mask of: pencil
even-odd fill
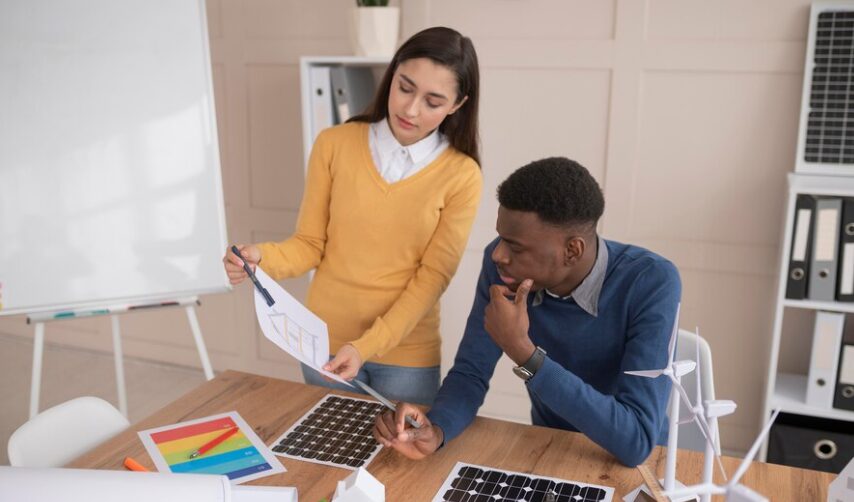
[[[239,430],[240,427],[234,426],[224,432],[212,440],[202,446],[197,450],[192,453],[189,458],[195,458],[205,453],[214,447],[221,443],[234,434]]]

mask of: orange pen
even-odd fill
[[[212,440],[202,446],[197,450],[192,453],[189,458],[193,459],[205,453],[214,447],[221,443],[234,434],[239,431],[239,427],[234,426]]]
[[[149,472],[149,470],[145,467],[132,458],[130,457],[126,457],[123,462],[125,467],[130,470],[134,471],[145,472]]]

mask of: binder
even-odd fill
[[[807,405],[823,408],[832,408],[835,394],[837,370],[839,359],[839,352],[842,341],[845,317],[844,313],[817,311],[814,328],[806,397]]]
[[[849,410],[854,412],[854,330],[848,329],[845,334],[840,349],[839,365],[837,374],[835,395],[833,404],[834,408]]]
[[[842,200],[838,198],[827,198],[825,199],[817,199],[814,220],[812,255],[808,285],[808,296],[810,300],[821,301],[834,301],[836,296],[836,277],[838,266],[838,254],[840,222],[842,204]]]
[[[353,116],[364,112],[372,100],[375,87],[373,73],[370,67],[358,67],[336,66],[331,68],[331,80],[335,109],[335,124],[344,123]]]
[[[324,129],[334,125],[334,116],[332,90],[330,72],[330,67],[326,66],[312,66],[309,75],[311,90],[311,134],[312,140],[316,139],[317,135]]]
[[[854,302],[854,198],[843,199],[840,233],[839,268],[837,279],[838,286],[837,297],[837,301]]]
[[[813,218],[816,202],[813,196],[805,194],[799,194],[796,201],[794,226],[793,230],[786,291],[786,299],[802,299],[806,298],[810,262],[811,258],[811,249]]]

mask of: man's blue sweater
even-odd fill
[[[531,414],[533,424],[581,432],[614,455],[623,465],[634,466],[643,462],[656,444],[665,444],[667,436],[666,407],[671,386],[669,380],[663,376],[653,379],[627,375],[623,371],[665,368],[668,361],[668,345],[681,293],[679,273],[671,262],[645,249],[605,240],[608,252],[608,263],[598,302],[597,316],[590,315],[571,298],[561,299],[544,294],[540,305],[532,306],[533,294],[528,297],[529,335],[533,343],[548,352],[544,364],[526,384],[532,405]],[[490,301],[489,286],[502,283],[490,255],[497,244],[497,239],[486,248],[473,306],[452,368],[444,380],[428,416],[432,422],[442,428],[446,442],[460,434],[471,422],[482,404],[497,362],[503,353],[484,329],[484,310]]]

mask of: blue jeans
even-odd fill
[[[402,401],[431,406],[440,386],[440,367],[411,367],[388,365],[368,362],[363,365],[355,378],[368,385],[385,397],[393,401]],[[358,386],[350,387],[335,381],[329,382],[319,373],[310,367],[301,364],[303,376],[306,384],[320,386],[357,393],[366,394]]]

